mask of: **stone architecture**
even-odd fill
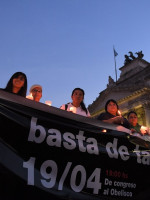
[[[137,112],[139,121],[138,119],[139,124],[144,125],[148,127],[150,127],[150,63],[145,60],[138,56],[129,62],[125,62],[123,67],[120,68],[121,73],[119,78],[116,83],[111,77],[109,77],[109,81],[106,89],[99,93],[99,95],[93,103],[88,106],[88,108],[92,116],[92,117],[96,118],[99,114],[105,111],[104,108],[105,104],[108,99],[112,99],[116,100],[119,106],[121,112],[124,117],[127,117],[127,113],[131,110],[133,110]]]

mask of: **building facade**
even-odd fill
[[[126,117],[129,111],[133,110],[137,113],[138,117],[138,120],[139,124],[144,125],[148,127],[150,127],[150,63],[145,60],[141,58],[137,57],[138,58],[135,58],[129,62],[125,62],[124,66],[119,69],[121,71],[119,79],[115,82],[110,76],[106,89],[99,93],[99,95],[93,103],[88,106],[88,108],[91,114],[91,116],[96,118],[99,114],[105,111],[104,106],[105,108],[105,104],[108,99],[112,99],[116,100],[119,106],[119,108],[123,116]]]

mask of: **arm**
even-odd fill
[[[105,120],[101,120],[104,122],[116,124],[121,124],[123,121],[123,117],[119,116],[118,116]]]

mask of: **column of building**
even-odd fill
[[[146,102],[143,106],[145,112],[146,126],[150,128],[150,102]]]

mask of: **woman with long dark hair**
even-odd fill
[[[4,166],[0,165],[0,184],[1,190],[0,195],[0,199],[13,199],[11,200],[19,199],[20,197],[18,191],[20,191],[20,186],[17,181],[18,180],[17,177],[6,168]],[[0,90],[2,90],[13,94],[15,94],[19,96],[26,97],[27,85],[27,78],[25,74],[21,72],[17,72],[13,74],[9,80],[5,88]],[[0,121],[2,125],[3,123],[5,127],[6,126],[10,127],[10,128],[7,130],[11,132],[11,127],[12,127],[15,126],[15,122],[13,125],[13,121],[10,121],[9,118],[6,117],[2,115],[3,117],[0,116]],[[3,134],[3,131],[1,134],[1,138],[4,138],[4,141],[11,141],[11,139],[12,137]],[[16,140],[15,145],[18,145],[19,141]]]
[[[26,97],[27,87],[27,79],[26,75],[22,72],[17,72],[13,74],[9,80],[6,86],[3,90],[8,92],[16,94],[23,97]]]
[[[72,97],[72,102],[70,103],[64,104],[60,107],[61,109],[69,111],[83,116],[90,117],[90,114],[84,103],[84,97],[85,93],[83,89],[79,88],[75,88],[72,92],[71,99]]]

